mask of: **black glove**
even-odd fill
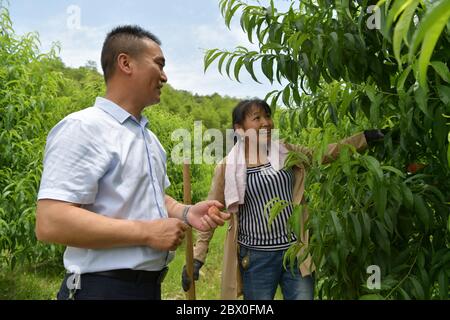
[[[182,287],[185,292],[187,292],[189,289],[191,284],[187,272],[186,266],[183,267],[182,276]],[[199,272],[204,263],[196,259],[194,259],[193,264],[193,276],[195,281],[199,279]]]
[[[371,144],[382,141],[384,138],[384,134],[386,133],[387,129],[381,129],[383,130],[378,129],[375,129],[371,130],[365,130],[364,133],[367,144],[371,145]]]

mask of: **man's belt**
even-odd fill
[[[136,282],[153,282],[159,284],[163,282],[166,275],[168,271],[168,267],[166,267],[159,271],[147,271],[141,270],[123,269],[111,270],[107,271],[97,272],[82,274],[82,276],[85,275],[101,276],[106,277],[123,280],[123,281]]]

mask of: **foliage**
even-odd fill
[[[389,299],[445,299],[449,297],[450,251],[448,223],[450,210],[449,128],[445,117],[450,114],[450,75],[449,70],[450,44],[449,1],[426,2],[411,0],[380,1],[378,11],[372,12],[367,9],[377,1],[335,0],[291,1],[288,11],[279,12],[272,0],[267,6],[236,0],[220,0],[220,8],[228,27],[234,17],[240,14],[240,23],[249,40],[258,44],[259,49],[251,51],[241,45],[232,51],[215,49],[208,50],[205,55],[205,69],[217,61],[218,70],[238,79],[242,67],[257,81],[254,70],[259,67],[268,80],[287,84],[284,89],[270,92],[267,96],[273,109],[281,101],[285,106],[279,119],[283,137],[290,142],[301,143],[314,148],[315,155],[307,176],[306,193],[311,216],[307,224],[312,234],[309,250],[318,269],[318,293],[320,298],[353,299],[370,294]],[[373,127],[389,129],[384,142],[361,155],[345,148],[335,163],[324,165],[319,161],[328,143],[360,130]],[[375,291],[367,288],[367,266],[378,265],[381,269],[381,288]],[[371,29],[370,22],[380,14],[380,29]],[[290,259],[298,252],[298,244],[290,250]]]
[[[55,60],[55,47],[49,54],[41,54],[38,50],[38,39],[36,34],[30,33],[18,38],[14,33],[8,12],[5,8],[0,7],[0,129],[0,252],[1,264],[7,264],[13,269],[17,262],[23,261],[40,263],[46,260],[57,260],[61,255],[61,247],[37,243],[34,234],[34,223],[36,192],[39,186],[46,135],[51,127],[71,111],[79,110],[80,106],[72,95],[76,92],[87,99],[93,90],[84,90],[85,95],[80,94],[82,84],[65,78],[62,73],[53,68]]]

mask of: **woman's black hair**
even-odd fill
[[[242,125],[246,117],[251,111],[253,106],[259,107],[264,110],[267,116],[271,117],[271,110],[269,106],[266,101],[259,99],[250,99],[246,100],[243,100],[239,102],[233,110],[232,115],[232,127],[234,131],[236,124]],[[237,141],[237,137],[235,135],[234,139],[234,143],[238,142]]]

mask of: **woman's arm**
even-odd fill
[[[368,146],[364,132],[362,132],[349,137],[342,140],[336,143],[329,144],[325,153],[322,158],[321,163],[324,164],[332,162],[338,158],[341,150],[344,145],[351,145],[355,147],[358,152],[365,150]],[[313,149],[302,146],[289,144],[288,148],[294,152],[299,153],[306,157],[311,161],[315,153]]]
[[[322,159],[322,163],[325,164],[336,160],[339,156],[341,150],[344,145],[351,145],[355,147],[358,152],[360,152],[366,149],[368,145],[365,136],[364,132],[362,132],[349,137],[342,140],[336,143],[330,144],[327,146],[327,150]]]

